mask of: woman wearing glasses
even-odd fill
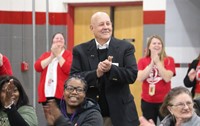
[[[187,88],[183,87],[175,87],[168,93],[160,109],[160,113],[165,117],[161,122],[162,123],[158,126],[200,126],[200,117],[196,114],[194,109],[193,106],[193,101],[192,96],[190,92]],[[147,120],[143,117],[140,117],[140,121],[141,125],[139,126],[155,126],[154,122],[150,119],[151,120]]]
[[[80,76],[78,75],[74,75],[76,76],[72,76],[65,82],[64,89],[63,98],[60,103],[60,111],[56,104],[54,100],[49,100],[46,106],[44,106],[45,115],[48,123],[48,125],[61,126],[103,126],[103,120],[100,111],[100,109],[97,103],[90,99],[86,98],[87,85],[85,80]]]

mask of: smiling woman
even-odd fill
[[[35,62],[34,66],[36,71],[39,73],[40,73],[40,81],[38,85],[38,102],[41,103],[43,104],[41,105],[45,105],[49,99],[54,99],[56,100],[58,105],[62,97],[64,85],[64,81],[68,78],[71,66],[72,60],[72,54],[70,51],[65,49],[66,48],[64,34],[59,32],[58,32],[54,34],[52,38],[52,42],[51,48],[48,52],[44,52]]]
[[[190,92],[187,88],[183,87],[175,87],[167,94],[163,103],[160,109],[160,113],[165,117],[161,122],[162,123],[158,126],[200,126],[200,117],[196,114],[194,109],[193,106],[194,105],[193,102],[192,96]],[[153,122],[145,120],[145,118],[141,117],[140,119],[141,125],[139,126],[154,126],[155,124]]]
[[[161,122],[162,124],[169,123],[174,124],[175,126],[184,125],[182,124],[189,126],[196,126],[200,125],[200,119],[196,114],[194,111],[193,105],[193,101],[192,96],[190,92],[187,88],[183,87],[175,87],[169,92],[165,99],[163,104],[162,105],[160,109],[160,111],[163,116],[168,116]]]
[[[50,100],[44,108],[45,115],[48,123],[48,125],[61,126],[88,126],[103,126],[103,119],[101,115],[99,106],[98,105],[94,100],[87,98],[86,99],[87,84],[84,78],[79,75],[72,75],[64,84],[64,89],[63,98],[60,103],[60,106],[61,112],[58,108],[54,100]]]
[[[32,106],[29,105],[29,100],[22,86],[22,85],[18,79],[12,76],[1,76],[0,79],[0,126],[38,126],[38,122],[35,110]]]
[[[171,81],[172,77],[176,75],[175,66],[174,60],[173,57],[167,55],[165,51],[164,43],[160,36],[156,35],[153,35],[148,38],[147,44],[147,48],[145,56],[143,58],[139,59],[138,66],[138,73],[137,80],[141,81],[143,83],[142,86],[142,97],[141,104],[143,115],[145,118],[149,119],[153,119],[154,122],[157,122],[157,117],[158,119],[158,116],[161,121],[163,119],[159,112],[159,109],[163,101],[166,94],[170,91],[171,87]]]

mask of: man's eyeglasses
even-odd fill
[[[193,102],[189,102],[183,103],[181,102],[177,104],[172,105],[174,104],[171,104],[171,106],[174,106],[180,108],[184,108],[186,104],[188,107],[193,107],[194,103],[193,105]]]
[[[65,90],[66,90],[71,93],[72,93],[75,89],[78,94],[86,92],[85,91],[85,89],[80,87],[76,87],[65,85]]]

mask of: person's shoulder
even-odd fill
[[[184,125],[188,125],[189,126],[189,125],[192,126],[200,126],[200,118],[195,112],[192,116],[192,117],[189,121],[184,124]]]
[[[195,59],[190,63],[193,64],[198,64],[198,63],[200,60],[196,59]]]
[[[29,110],[27,111],[31,110],[35,111],[35,108],[32,106],[28,105],[24,105],[20,107],[19,107],[18,111],[26,111]]]
[[[93,40],[95,39],[91,39],[91,40],[81,43],[75,46],[74,48],[86,47],[95,41]]]
[[[2,54],[2,58],[5,60],[9,60],[7,56]]]
[[[49,51],[47,51],[43,53],[42,52],[41,56],[46,56],[51,54],[51,52]]]
[[[72,55],[72,52],[71,51],[66,49],[64,52],[65,54],[69,54]]]
[[[86,42],[84,42],[82,43],[77,45],[73,48],[73,52],[84,52],[89,49],[92,48],[96,47],[96,44],[94,39],[91,40]]]
[[[100,111],[100,108],[97,102],[94,100],[90,98],[86,98],[86,100],[84,104],[83,108],[87,110],[90,109],[94,109],[98,111]]]
[[[168,126],[172,125],[173,121],[173,117],[171,115],[167,115],[161,122],[162,123],[158,126]]]
[[[175,59],[171,56],[167,56],[164,58],[169,59]]]
[[[121,45],[131,45],[129,44],[133,45],[131,43],[125,40],[116,38],[114,37],[112,37],[111,40],[112,41]]]
[[[144,56],[140,58],[139,61],[151,61],[151,58],[147,56]]]

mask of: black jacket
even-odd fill
[[[195,80],[191,82],[188,76],[188,74],[191,69],[195,69],[195,71],[198,64],[199,60],[195,59],[197,60],[193,60],[192,63],[191,63],[186,75],[184,79],[184,85],[187,87],[192,87],[192,90],[191,91],[194,98],[194,93],[196,85],[196,79],[193,79]]]
[[[63,115],[59,117],[56,121],[54,125],[57,126],[103,126],[103,119],[100,112],[100,109],[97,103],[91,99],[86,98],[84,102],[81,106],[77,111],[73,118],[73,119],[68,118],[66,115],[66,113],[63,113]],[[61,112],[66,112],[66,110],[64,107],[64,111]]]
[[[135,49],[131,43],[121,40],[112,37],[110,41],[107,53],[107,56],[113,56],[112,63],[113,63],[109,72],[107,72],[100,78],[97,77],[96,70],[99,62],[98,51],[96,46],[95,39],[89,41],[81,44],[73,48],[73,61],[71,69],[70,74],[82,74],[85,78],[88,84],[87,96],[94,99],[98,101],[101,94],[99,92],[103,86],[104,85],[105,96],[108,104],[109,113],[114,126],[138,126],[139,124],[138,116],[135,103],[134,104],[134,99],[130,91],[129,84],[133,84],[137,77],[137,71],[138,73],[136,59],[134,55]],[[103,78],[104,81],[98,81]],[[103,113],[103,109],[101,107],[102,111]]]

